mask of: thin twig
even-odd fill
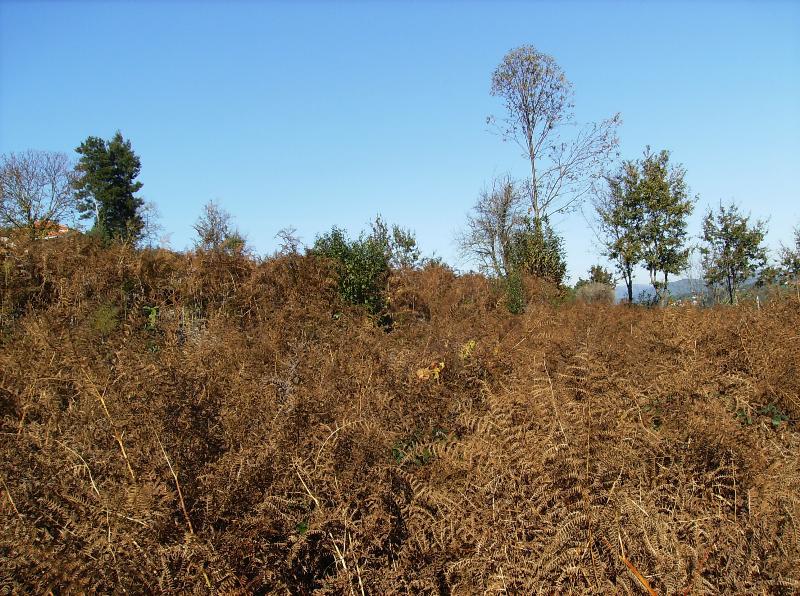
[[[553,409],[554,414],[558,423],[560,429],[565,441],[568,445],[568,439],[563,425],[560,418],[556,402],[553,384],[547,367],[546,360],[543,359],[544,370],[548,381]]]
[[[632,562],[628,560],[624,553],[618,555],[621,560],[631,572],[648,594],[650,596],[657,596],[657,594],[650,585],[648,581],[635,566]],[[603,535],[602,539],[610,551],[613,551],[613,547]],[[620,540],[620,548],[622,544]]]
[[[104,398],[104,394],[99,391],[89,375],[87,370],[83,367],[83,372],[85,379],[101,404],[107,419],[112,428],[112,432],[124,459],[129,473],[133,481],[135,482],[136,478],[122,440],[123,435],[119,433],[107,407],[106,402]]]
[[[24,518],[19,511],[12,497],[4,478],[0,475],[0,481],[2,484],[6,493],[7,497],[17,515],[22,519]]]
[[[186,508],[181,488],[178,477],[172,465],[165,449],[159,437],[158,433],[154,431],[155,436],[174,480],[183,514],[189,530],[190,534],[194,534],[193,527]]]
[[[60,445],[69,451],[73,454],[80,459],[88,474],[92,488],[99,498],[102,498],[100,494],[99,490],[94,480],[90,469],[87,463],[81,455],[76,451],[64,443],[60,441],[55,441]]]
[[[300,475],[299,467],[296,467],[296,473],[302,484],[304,488],[308,494],[314,502],[318,509],[320,507],[320,503],[316,496],[313,495],[313,494],[303,479],[301,473]]]

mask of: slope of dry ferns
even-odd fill
[[[320,260],[292,255],[259,263],[239,258],[98,247],[84,238],[45,243],[4,259],[0,352],[0,582],[4,591],[126,591],[258,593],[610,593],[794,593],[800,590],[800,315],[797,302],[777,300],[757,309],[631,309],[617,306],[555,305],[544,287],[522,316],[509,315],[487,279],[455,275],[440,267],[396,274],[390,285],[391,330],[338,301],[332,268]]]

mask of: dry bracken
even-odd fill
[[[760,307],[631,309],[605,304],[556,304],[552,289],[528,281],[531,301],[523,315],[509,315],[489,280],[436,266],[397,274],[388,284],[391,326],[379,325],[363,311],[339,301],[334,270],[322,259],[293,255],[259,262],[238,256],[104,248],[80,236],[42,243],[7,254],[0,324],[0,590],[21,592],[99,592],[363,594],[572,593],[797,593],[800,589],[800,310],[796,301],[778,298]]]

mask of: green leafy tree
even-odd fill
[[[581,277],[575,285],[575,289],[577,289],[584,285],[591,284],[599,284],[614,287],[614,281],[613,274],[603,266],[597,264],[590,267],[588,279],[584,280]]]
[[[644,221],[644,206],[641,199],[640,190],[641,175],[638,163],[634,161],[625,161],[618,172],[606,178],[607,188],[595,197],[594,203],[598,226],[598,236],[603,252],[614,264],[626,285],[628,302],[633,304],[633,280],[635,267],[641,262],[643,251],[641,232]]]
[[[687,226],[689,216],[693,211],[696,199],[689,196],[689,191],[685,181],[685,169],[680,165],[669,165],[669,151],[663,150],[657,154],[651,153],[649,147],[645,151],[644,158],[639,162],[640,176],[637,193],[642,208],[643,216],[640,231],[642,250],[642,260],[649,274],[658,302],[665,304],[667,300],[669,276],[678,274],[687,268],[689,259],[690,249],[686,244],[688,235]]]
[[[140,237],[144,224],[141,211],[145,201],[135,194],[142,188],[142,183],[136,180],[141,170],[140,159],[132,150],[130,141],[125,139],[119,131],[108,141],[91,135],[75,150],[81,156],[76,169],[80,175],[75,185],[83,218],[94,218],[94,231],[107,239],[136,240]]]
[[[603,266],[599,265],[592,265],[589,272],[590,275],[589,280],[593,283],[598,283],[613,286],[615,285],[613,274]]]
[[[421,261],[421,255],[414,232],[394,224],[390,227],[378,214],[372,224],[372,232],[371,237],[377,242],[384,247],[391,267],[398,269],[413,268],[419,265]]]
[[[759,267],[763,267],[767,260],[767,251],[763,243],[766,233],[766,223],[760,220],[751,225],[749,216],[742,215],[734,203],[727,207],[721,204],[718,211],[709,210],[703,222],[703,232],[702,239],[706,244],[700,248],[703,258],[704,279],[711,288],[724,288],[730,304],[737,303],[737,294],[741,284],[753,275]]]

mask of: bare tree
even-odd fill
[[[139,242],[151,249],[160,242],[164,228],[160,222],[161,214],[159,209],[156,203],[151,201],[146,201],[140,211],[143,225],[142,230],[142,236]]]
[[[481,191],[471,214],[468,215],[467,229],[456,239],[463,257],[476,258],[482,270],[500,277],[506,277],[511,269],[513,234],[522,223],[523,218],[522,197],[516,185],[508,175],[494,179],[491,188],[485,188]]]
[[[231,214],[211,200],[203,206],[203,212],[193,227],[199,236],[195,246],[199,249],[212,252],[219,252],[231,254],[239,254],[244,251],[246,242],[243,236],[232,224]]]
[[[492,75],[491,95],[504,99],[506,115],[499,124],[493,116],[487,117],[487,123],[496,127],[505,140],[511,140],[518,144],[530,162],[531,174],[528,191],[530,196],[532,215],[536,221],[575,209],[600,177],[609,157],[617,145],[616,129],[621,121],[619,114],[599,123],[578,126],[574,121],[572,85],[552,57],[537,51],[533,46],[523,46],[509,51]]]
[[[50,227],[64,219],[73,215],[77,205],[73,186],[75,170],[67,154],[54,152],[29,150],[21,153],[9,153],[0,157],[0,224],[24,232],[32,239],[46,235]]]
[[[275,236],[275,238],[279,240],[280,244],[277,254],[282,256],[299,254],[299,249],[302,244],[302,241],[297,232],[297,229],[293,226],[281,228]]]

